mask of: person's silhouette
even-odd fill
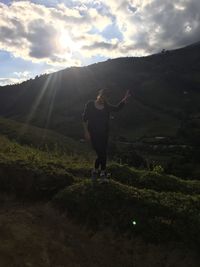
[[[106,178],[106,172],[107,152],[107,148],[109,133],[109,124],[110,112],[116,112],[122,109],[130,96],[129,90],[127,91],[123,99],[116,105],[112,105],[108,103],[107,99],[108,91],[102,88],[98,93],[96,100],[92,101],[92,100],[87,103],[85,107],[84,111],[82,115],[83,123],[85,138],[86,140],[91,141],[92,146],[97,154],[97,157],[94,164],[94,168],[92,171],[92,178],[97,178],[98,173],[100,167],[100,177]]]

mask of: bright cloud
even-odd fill
[[[22,79],[24,78],[15,78],[11,77],[9,78],[0,78],[0,86],[2,86],[14,84],[20,83],[28,79],[26,78]]]
[[[10,6],[0,3],[0,49],[11,52],[15,56],[35,62],[45,61],[51,65],[62,65],[68,66],[81,64],[78,57],[75,55],[81,47],[72,40],[78,35],[86,35],[90,30],[94,29],[101,31],[108,25],[111,23],[111,19],[106,15],[98,13],[96,9],[78,6],[71,8],[66,7],[64,4],[60,4],[55,7],[47,7],[43,5],[36,4],[26,1],[20,1],[18,2],[13,2]]]
[[[34,62],[44,62],[53,67],[57,68],[83,64],[83,58],[102,57],[139,56],[161,51],[163,48],[171,49],[187,45],[200,39],[200,0],[124,0],[82,0],[58,1],[38,1],[13,1],[9,6],[0,2],[0,49],[12,53],[13,56]],[[116,35],[112,38],[108,30],[116,28]],[[48,6],[49,2],[54,3],[54,5]]]
[[[16,71],[11,74],[11,77],[6,77],[0,78],[0,86],[3,86],[9,84],[15,84],[20,83],[31,78],[31,72],[27,71],[19,72]]]
[[[18,77],[21,78],[29,78],[31,74],[29,71],[26,71],[22,72],[14,72],[13,74]]]

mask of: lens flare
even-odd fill
[[[59,34],[58,39],[56,40],[58,48],[58,49],[63,51],[63,54],[69,54],[67,55],[74,53],[72,52],[76,52],[80,50],[80,46],[78,42],[74,42],[72,38],[67,31],[61,31]]]

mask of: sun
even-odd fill
[[[79,50],[79,49],[78,45],[74,42],[70,36],[67,31],[61,31],[58,36],[57,43],[59,49],[61,50],[66,54],[72,54],[74,52]]]
[[[73,43],[71,38],[70,37],[67,32],[61,32],[58,38],[58,43],[60,47],[60,48],[65,49],[72,46]]]

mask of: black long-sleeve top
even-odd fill
[[[119,102],[119,104],[117,105],[113,105],[106,103],[104,104],[104,108],[100,110],[95,107],[95,101],[90,100],[85,106],[82,116],[83,121],[86,122],[88,121],[88,130],[90,133],[91,134],[108,134],[109,132],[109,123],[110,113],[112,112],[116,112],[120,110],[124,107],[125,104],[124,101]]]

